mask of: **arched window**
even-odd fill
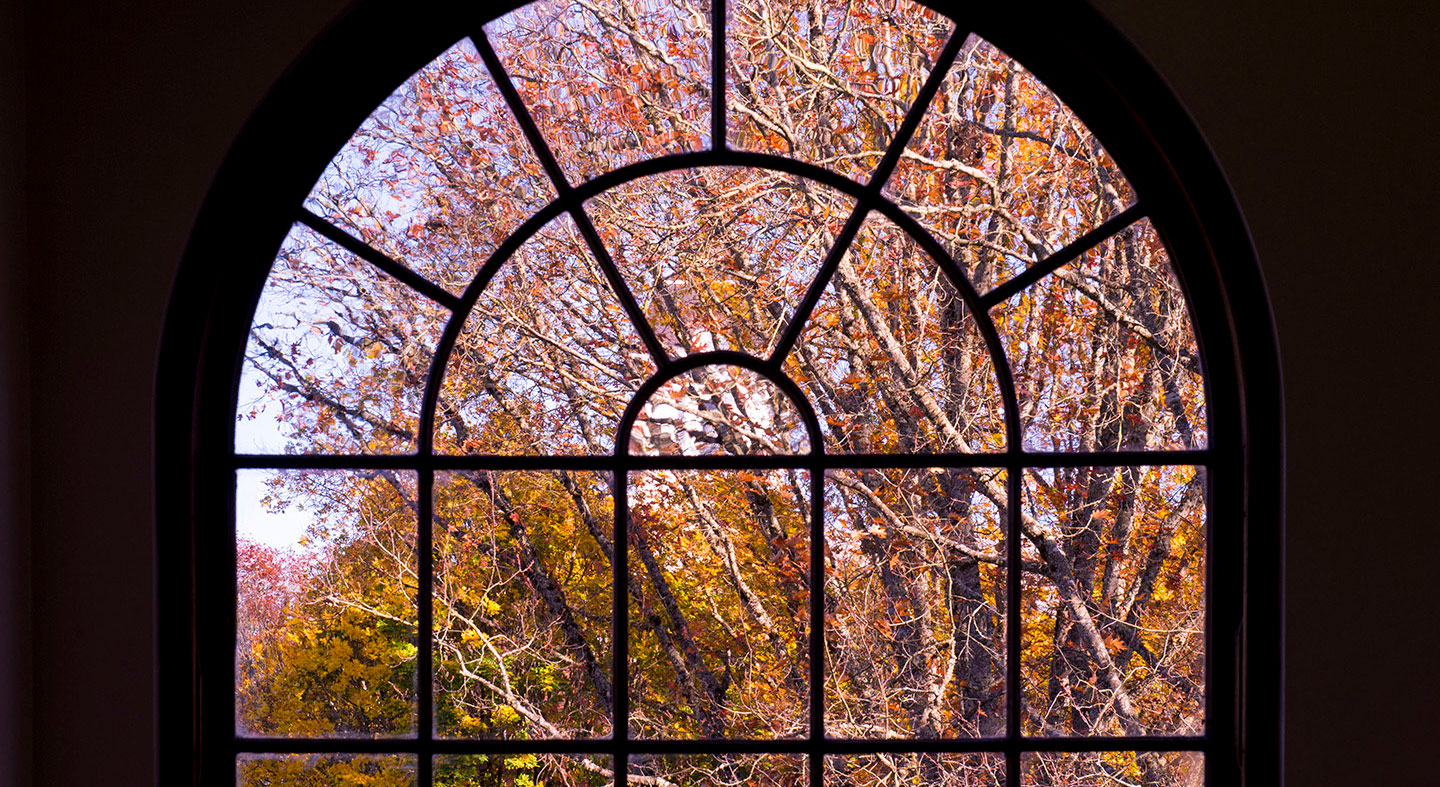
[[[1203,144],[1158,81],[1093,12],[1065,4],[1022,11],[900,0],[546,0],[513,8],[353,9],[279,87],[248,126],[207,202],[177,288],[162,368],[161,494],[166,764],[195,783],[435,785],[1220,785],[1278,774],[1279,378],[1263,294],[1242,223]]]

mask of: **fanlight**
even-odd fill
[[[240,783],[494,784],[803,785],[817,769],[823,785],[949,784],[1176,784],[1203,769],[1196,743],[1206,731],[1207,412],[1202,358],[1163,236],[1102,144],[1050,90],[1005,53],[927,7],[908,2],[736,0],[718,8],[700,0],[545,0],[502,15],[440,54],[377,108],[324,170],[277,255],[255,311],[239,389],[238,610],[235,698]]]

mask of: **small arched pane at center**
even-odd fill
[[[773,383],[751,370],[735,366],[704,366],[681,374],[663,384],[641,408],[630,434],[630,453],[638,455],[779,455],[808,453],[810,441],[802,419],[793,402]]]

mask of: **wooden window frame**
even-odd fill
[[[818,754],[857,751],[992,751],[1009,753],[1013,778],[1019,751],[1193,749],[1205,752],[1207,785],[1280,783],[1281,769],[1283,432],[1278,357],[1267,296],[1246,227],[1219,167],[1185,112],[1149,65],[1097,12],[1080,2],[972,6],[952,0],[932,0],[930,4],[968,30],[1001,47],[1060,95],[1105,145],[1142,197],[1143,213],[1162,231],[1186,292],[1206,371],[1209,444],[1199,452],[1028,455],[1015,443],[1007,454],[978,456],[970,464],[1020,469],[1048,464],[1200,464],[1210,469],[1206,732],[1198,737],[1022,739],[1012,697],[1013,735],[997,740],[794,741],[765,748]],[[429,8],[367,0],[349,10],[278,83],[244,129],[208,195],[181,267],[165,327],[157,395],[157,460],[161,783],[233,784],[236,752],[247,750],[234,731],[233,683],[235,470],[258,465],[234,452],[235,397],[250,319],[274,255],[318,174],[370,112],[399,84],[440,52],[522,2],[506,0],[469,14],[436,2]],[[426,733],[430,692],[421,690],[421,733],[412,740],[331,739],[267,744],[264,751],[411,752],[425,762],[432,753],[487,750],[474,744],[452,745]],[[787,169],[852,193],[867,207],[884,210],[880,194],[814,167],[748,153],[698,153],[692,164],[754,164]],[[374,457],[332,458],[277,456],[263,467],[374,467]],[[1071,259],[1140,216],[1129,211],[1059,252]],[[579,201],[619,181],[603,175],[560,198]],[[739,354],[714,353],[671,364],[754,363]],[[608,752],[665,751],[667,746],[616,739]],[[649,161],[630,168],[628,178],[675,167]],[[620,457],[596,467],[618,473],[639,466]],[[819,472],[826,458],[800,457],[791,464]],[[668,747],[677,750],[736,749],[718,742]],[[575,749],[559,741],[524,747],[532,751]],[[396,466],[434,473],[427,458]],[[429,547],[423,520],[419,547],[423,569]],[[934,457],[912,456],[897,464],[934,465]],[[1018,501],[1019,472],[1010,472],[1011,501]],[[427,619],[428,595],[421,589],[421,631]],[[424,657],[416,675],[429,674]]]

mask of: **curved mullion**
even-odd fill
[[[422,295],[454,312],[460,303],[458,298],[406,266],[396,261],[306,208],[302,207],[297,216],[298,221],[334,243],[374,266]]]
[[[720,350],[689,355],[658,371],[642,384],[630,401],[617,426],[614,460],[629,468],[653,458],[659,467],[679,466],[677,462],[684,459],[729,461],[755,459],[756,464],[744,466],[776,466],[807,467],[815,464],[814,457],[822,454],[816,448],[823,445],[823,435],[813,408],[796,383],[770,363],[736,351]],[[665,383],[684,372],[712,365],[741,367],[759,374],[782,391],[796,408],[798,414],[804,423],[811,448],[811,454],[773,454],[756,457],[736,456],[648,456],[630,454],[628,436],[643,406]]]
[[[574,191],[548,144],[543,137],[515,87],[482,30],[472,34],[471,39],[529,143],[552,182],[561,202]],[[591,222],[578,201],[572,201],[569,211],[616,296],[657,366],[663,368],[668,364],[668,357],[632,295],[620,276]]]
[[[873,197],[876,201],[890,207],[883,213],[918,243],[949,279],[975,320],[976,326],[984,339],[996,376],[1004,412],[1007,454],[1021,454],[1022,439],[1018,404],[1012,372],[998,332],[988,312],[982,308],[980,298],[972,283],[945,248],[913,218],[892,203],[879,197]]]
[[[455,344],[470,314],[485,288],[498,271],[522,245],[553,219],[564,212],[564,201],[556,200],[538,211],[511,233],[482,266],[459,300],[450,320],[436,345],[421,404],[418,424],[417,447],[420,456],[429,458],[433,455],[434,419],[440,391]]]

